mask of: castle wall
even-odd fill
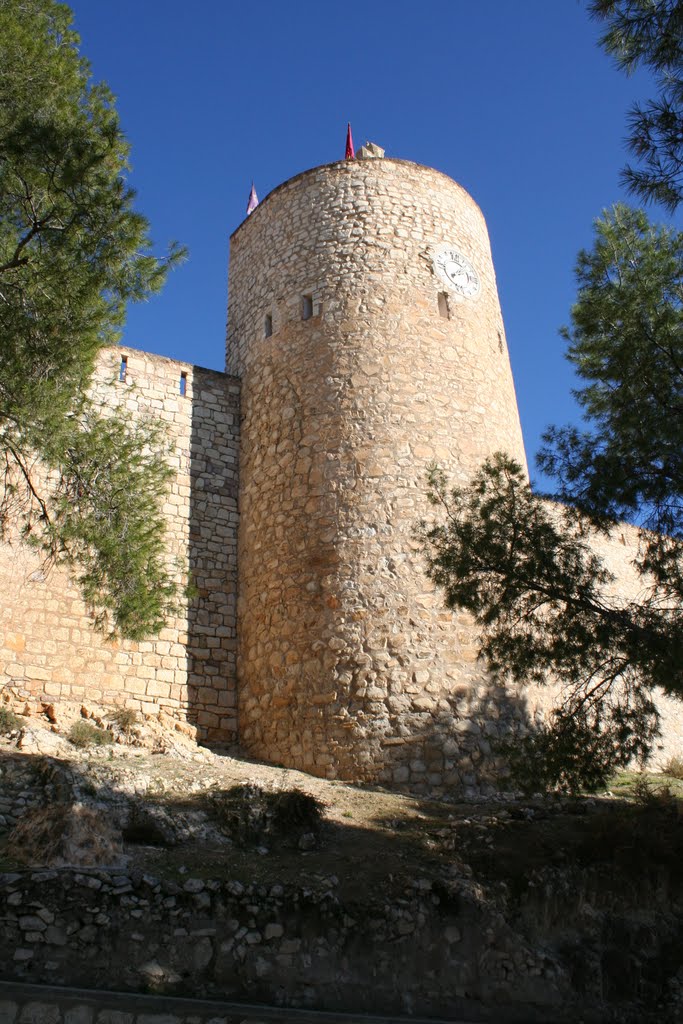
[[[155,639],[143,642],[107,641],[95,630],[77,588],[64,571],[52,570],[46,577],[38,556],[18,541],[0,546],[0,587],[5,605],[0,632],[0,684],[48,702],[64,699],[125,706],[156,714],[159,709],[197,724],[200,737],[224,742],[234,739],[236,730],[236,546],[239,383],[226,375],[124,347],[103,352],[94,380],[95,397],[110,406],[123,405],[132,417],[150,414],[166,422],[173,449],[169,461],[175,472],[165,504],[168,557],[176,567],[182,589],[190,579],[195,595],[190,601],[181,594],[179,611]],[[121,355],[127,356],[126,381],[118,381]],[[185,374],[185,395],[180,394],[181,374]]]
[[[379,159],[332,164],[306,172],[274,190],[231,239],[227,367],[242,378],[239,674],[240,740],[248,750],[262,757],[323,775],[434,787],[475,785],[492,748],[478,721],[522,720],[525,707],[491,683],[476,660],[476,635],[467,616],[450,614],[428,582],[413,529],[426,510],[425,479],[428,465],[436,460],[456,482],[465,482],[486,456],[502,448],[525,460],[486,227],[479,208],[461,187],[437,171],[401,161]],[[447,295],[449,317],[440,314],[439,293],[447,290],[432,270],[432,254],[443,243],[453,243],[475,265],[482,282],[478,299]],[[310,296],[312,317],[302,320],[304,296]],[[267,337],[265,317],[272,317],[273,336]]]
[[[504,768],[496,743],[534,725],[562,696],[556,688],[515,687],[494,682],[477,659],[478,634],[468,614],[450,612],[427,578],[415,527],[427,513],[426,469],[437,462],[454,483],[466,483],[485,457],[502,448],[524,463],[524,452],[486,227],[479,208],[461,187],[437,171],[402,161],[377,159],[329,164],[297,176],[273,191],[232,236],[226,375],[127,348],[104,352],[93,385],[103,406],[123,405],[133,417],[151,414],[168,424],[174,478],[166,502],[168,552],[182,588],[190,581],[192,598],[181,596],[178,613],[155,640],[107,642],[96,630],[75,586],[61,570],[45,574],[36,554],[17,541],[0,547],[0,587],[5,598],[0,635],[0,685],[45,703],[66,699],[160,711],[197,723],[199,738],[221,744],[236,739],[238,699],[241,744],[256,756],[329,777],[376,781],[435,794],[450,788],[472,796],[500,785]],[[444,243],[454,246],[475,266],[481,280],[480,294],[468,298],[447,287],[434,270],[433,256]],[[631,567],[638,533],[626,526],[619,537],[595,542],[618,578],[615,587],[621,597],[636,596],[641,584]],[[683,753],[683,719],[678,702],[661,700],[665,734],[660,758]],[[121,355],[127,355],[126,380],[118,380]]]
[[[273,191],[231,237],[227,368],[242,379],[242,413],[238,690],[241,744],[254,755],[329,777],[379,781],[435,794],[451,787],[473,796],[501,784],[506,766],[496,752],[497,742],[534,727],[563,696],[557,687],[518,687],[494,683],[477,659],[478,633],[468,615],[448,611],[426,577],[414,527],[427,512],[425,479],[429,464],[437,462],[455,484],[467,482],[486,456],[503,449],[524,463],[524,453],[486,226],[477,205],[457,184],[436,171],[401,161],[377,159],[329,164],[301,174]],[[433,269],[433,255],[447,243],[473,263],[482,281],[479,296],[469,298],[450,291]],[[638,532],[626,528],[621,538],[595,540],[618,578],[615,588],[622,597],[636,594],[640,585],[631,568]],[[681,753],[681,715],[676,703],[661,700],[665,737],[662,753]]]

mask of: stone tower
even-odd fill
[[[427,579],[413,531],[425,509],[425,480],[428,464],[438,462],[455,482],[465,482],[488,454],[503,449],[524,462],[523,446],[486,225],[478,207],[464,190],[444,174],[410,162],[376,157],[382,151],[372,147],[359,159],[314,168],[278,186],[231,236],[227,370],[242,379],[242,442],[240,468],[239,726],[242,745],[256,756],[321,775],[428,786],[465,785],[479,777],[505,696],[493,688],[476,659],[476,638],[468,617],[449,613]]]

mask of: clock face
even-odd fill
[[[450,245],[444,245],[436,252],[434,258],[434,270],[451,289],[468,298],[476,298],[480,290],[480,282],[478,274],[468,259]]]

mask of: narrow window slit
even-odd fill
[[[273,332],[273,320],[272,315],[269,314],[265,316],[264,325],[264,337],[267,338],[271,337]]]
[[[128,361],[126,355],[121,357],[119,372],[119,382],[125,382],[127,375]]]
[[[187,388],[187,373],[183,371],[180,375],[179,388],[179,392],[182,397],[186,396]]]
[[[302,320],[309,320],[313,315],[313,300],[312,295],[303,295],[302,300]]]
[[[440,292],[438,295],[438,307],[439,315],[443,318],[450,319],[450,311],[448,297],[445,292]]]

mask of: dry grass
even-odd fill
[[[122,854],[121,836],[108,821],[102,812],[80,805],[68,806],[59,804],[27,812],[9,834],[6,854],[20,863],[39,866],[59,866],[72,865],[79,866],[112,865],[120,861]]]
[[[673,756],[662,766],[661,770],[662,774],[668,777],[683,781],[683,758],[679,757]]]
[[[98,747],[108,745],[113,743],[113,736],[110,732],[84,721],[78,721],[73,724],[68,733],[67,739],[77,748],[85,748],[93,746]]]
[[[127,708],[114,708],[108,716],[109,720],[126,736],[130,736],[134,727],[139,723],[140,717],[138,713],[135,709]]]
[[[12,733],[21,728],[21,722],[17,715],[7,707],[3,706],[0,709],[0,735],[7,735]]]

